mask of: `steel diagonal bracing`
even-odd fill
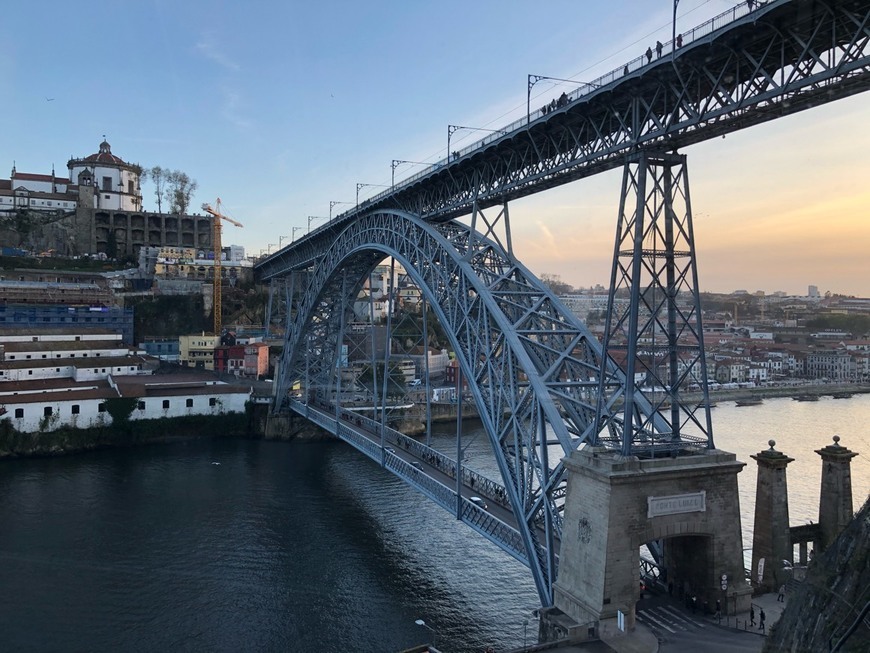
[[[342,343],[341,324],[342,292],[355,296],[369,272],[386,256],[393,256],[415,282],[448,334],[489,439],[526,549],[526,558],[544,602],[549,602],[556,569],[566,477],[560,459],[582,443],[594,441],[603,427],[606,435],[619,430],[597,411],[599,404],[610,405],[622,394],[625,380],[616,365],[604,365],[604,380],[600,378],[602,366],[600,345],[547,288],[493,241],[456,222],[433,225],[404,213],[376,212],[351,223],[313,262],[304,291],[296,299],[293,325],[288,333],[278,386],[280,398],[299,382],[306,401],[329,412],[330,402],[335,400],[337,347]],[[559,453],[546,451],[555,442]],[[599,391],[606,396],[598,402]]]

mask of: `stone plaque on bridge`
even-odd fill
[[[648,518],[667,515],[692,512],[706,512],[706,491],[701,491],[697,493],[656,497],[648,497]]]

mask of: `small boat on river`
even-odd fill
[[[813,394],[801,394],[793,397],[794,400],[803,402],[806,401],[818,401],[820,396]]]
[[[833,399],[847,399],[852,397],[852,393],[850,392],[837,392],[832,394]]]
[[[741,399],[736,401],[736,406],[740,407],[745,406],[752,406],[759,405],[763,403],[763,399],[759,397],[747,397],[749,398]]]

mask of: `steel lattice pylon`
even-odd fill
[[[650,154],[643,151],[625,164],[609,295],[604,345],[609,357],[620,362],[628,378],[637,381],[627,385],[621,408],[622,435],[620,448],[624,455],[653,455],[661,451],[682,450],[692,446],[713,447],[702,324],[686,157],[678,154]],[[693,401],[686,399],[686,389],[692,385],[700,398]],[[620,298],[624,300],[622,310],[616,309]],[[653,404],[654,412],[647,411],[647,403]],[[638,397],[644,399],[639,410]]]
[[[434,225],[402,212],[377,212],[362,217],[347,227],[317,259],[294,302],[294,316],[288,333],[276,388],[281,399],[298,383],[307,402],[328,407],[335,396],[338,353],[348,304],[342,297],[355,297],[371,270],[388,255],[394,257],[414,280],[448,334],[491,443],[526,551],[524,562],[529,565],[544,603],[550,603],[555,576],[566,478],[561,458],[585,442],[618,443],[619,424],[611,423],[605,407],[617,404],[624,393],[624,377],[618,366],[601,362],[601,346],[585,327],[549,290],[501,246],[457,221]],[[634,402],[641,415],[652,409],[641,397]],[[558,454],[547,450],[557,443]]]

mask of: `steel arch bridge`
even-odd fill
[[[703,366],[703,343],[685,156],[673,154],[679,148],[870,89],[870,2],[866,0],[774,0],[749,13],[744,4],[685,34],[683,47],[651,62],[636,60],[572,94],[570,104],[546,115],[536,112],[365,202],[258,264],[258,276],[274,283],[283,278],[287,333],[276,388],[276,410],[287,407],[339,436],[447,509],[530,568],[543,604],[550,605],[558,569],[565,482],[561,458],[583,444],[602,445],[628,455],[679,454],[713,446],[707,397],[689,402],[683,395],[693,365]],[[341,348],[354,300],[377,264],[390,256],[406,269],[446,331],[493,448],[502,483],[463,467],[460,447],[453,459],[393,429],[386,422],[386,380],[378,420],[354,414],[342,406]],[[508,201],[619,166],[625,169],[614,252],[606,337],[602,344],[514,257],[509,228]],[[642,370],[668,391],[658,398],[638,389],[632,379]],[[485,511],[469,500],[469,487],[486,498],[504,498],[502,509]],[[421,474],[413,458],[430,462]],[[631,299],[620,309],[618,294]],[[470,215],[470,226],[455,220]]]
[[[341,409],[340,351],[352,304],[374,268],[386,257],[392,257],[409,273],[447,333],[492,448],[504,485],[476,476],[478,491],[493,498],[503,497],[514,518],[509,525],[494,523],[480,508],[463,499],[463,493],[420,483],[412,472],[407,479],[529,567],[545,604],[550,602],[556,573],[566,481],[562,458],[583,443],[622,447],[622,415],[613,408],[625,401],[625,375],[602,351],[601,345],[583,324],[496,239],[455,221],[433,224],[401,211],[373,211],[348,224],[324,251],[294,301],[294,315],[278,377],[277,396],[285,397],[298,383],[306,402],[292,402],[291,407],[347,440],[379,462],[386,463],[385,444],[422,449],[396,433],[386,436],[386,424],[365,422],[371,432],[380,432],[380,442],[364,439],[353,429],[363,421]],[[635,400],[635,414],[646,423],[647,451],[673,451],[672,429],[642,394]],[[684,435],[677,448],[705,448],[710,444],[705,437]],[[440,466],[456,477],[456,460],[448,459]],[[423,456],[442,456],[433,450]]]

